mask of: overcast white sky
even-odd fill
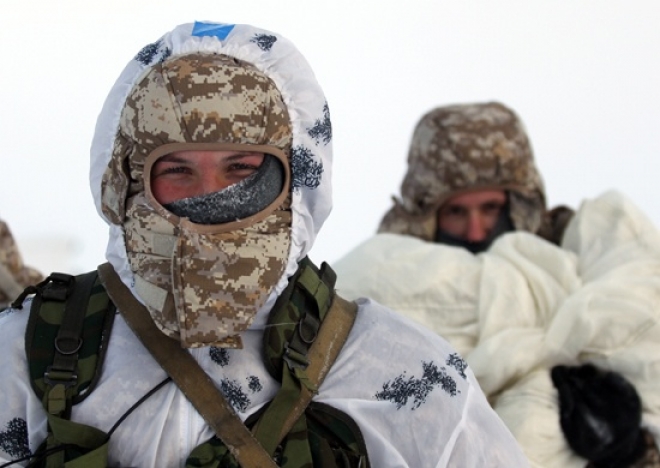
[[[28,263],[44,271],[83,272],[104,261],[107,228],[95,212],[88,185],[88,154],[96,118],[110,87],[128,60],[142,47],[179,23],[202,20],[253,24],[289,37],[308,59],[329,101],[333,128],[335,161],[333,175],[335,206],[310,255],[315,262],[336,260],[358,243],[372,235],[403,178],[408,144],[416,121],[431,108],[451,103],[499,100],[516,110],[527,126],[551,204],[565,203],[577,208],[580,202],[615,187],[630,197],[660,226],[657,180],[660,174],[660,3],[656,0],[463,0],[459,1],[261,0],[114,0],[110,2],[26,0],[12,3],[0,17],[0,42],[3,48],[0,94],[0,148],[1,154],[0,217],[9,223]]]

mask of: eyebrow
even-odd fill
[[[185,163],[190,161],[173,154],[166,154],[157,160],[156,163],[161,162],[166,162]]]
[[[190,163],[190,160],[182,157],[175,154],[169,153],[160,158],[155,162],[161,162],[184,163]],[[259,156],[260,154],[255,152],[255,153],[249,152],[251,153],[237,153],[226,157],[225,160],[232,161],[246,157],[255,156]]]

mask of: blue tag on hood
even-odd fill
[[[203,23],[205,22],[195,22],[193,27],[192,36],[209,36],[216,37],[221,40],[225,39],[233,29],[235,25],[233,24]]]

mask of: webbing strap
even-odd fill
[[[49,276],[41,292],[41,296],[35,299],[35,306],[44,298],[53,298],[58,301],[65,301],[71,293],[70,299],[65,306],[63,318],[54,343],[55,352],[53,356],[53,363],[47,369],[44,375],[44,381],[47,385],[44,400],[45,408],[50,415],[67,418],[70,410],[72,394],[70,388],[76,384],[78,378],[77,374],[78,352],[82,344],[82,328],[87,309],[87,305],[96,276],[96,271],[82,276],[82,284],[74,289],[76,278],[70,275],[55,273]]]
[[[316,338],[320,327],[332,302],[334,295],[334,285],[336,281],[336,276],[333,270],[324,262],[320,271],[306,256],[299,266],[298,274],[290,281],[296,286],[289,294],[287,299],[290,300],[299,294],[311,299],[307,309],[301,310],[301,316],[298,323],[298,330],[291,337],[284,352],[283,359],[291,369],[295,369],[296,377],[305,385],[309,383],[304,371],[308,364],[308,350]],[[317,387],[310,384],[310,389],[315,391]],[[281,382],[285,382],[284,377]]]
[[[54,345],[56,352],[54,356],[53,364],[47,373],[46,377],[51,380],[60,380],[59,378],[69,373],[73,376],[76,370],[78,359],[78,352],[82,344],[82,329],[92,288],[96,280],[96,270],[79,277],[82,285],[74,288],[71,297],[66,302],[64,314]],[[71,281],[76,282],[75,278],[71,277]]]
[[[335,294],[331,305],[324,319],[317,336],[308,353],[309,364],[305,370],[305,375],[308,381],[305,385],[297,385],[285,365],[283,373],[282,388],[275,397],[254,429],[255,435],[267,451],[272,454],[280,443],[296,423],[311,401],[314,392],[309,388],[318,389],[335,361],[345,342],[355,321],[358,306],[353,302],[347,301]]]
[[[52,415],[48,415],[48,423],[52,430],[52,435],[48,437],[53,440],[48,442],[48,447],[61,448],[69,444],[88,449],[88,452],[73,459],[65,462],[65,450],[58,450],[49,455],[45,462],[45,468],[74,468],[107,467],[109,438],[107,434],[97,428],[57,417]],[[37,459],[40,453],[36,453]]]
[[[243,423],[210,378],[187,351],[181,347],[179,342],[166,336],[157,328],[148,311],[132,294],[123,283],[109,263],[98,266],[99,275],[109,295],[133,331],[161,366],[171,377],[184,394],[217,435],[225,444],[241,466],[245,468],[265,468],[277,466]]]

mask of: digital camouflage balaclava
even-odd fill
[[[401,199],[394,199],[394,205],[383,217],[377,232],[410,235],[428,241],[436,240],[438,209],[453,196],[471,191],[501,189],[508,193],[508,214],[515,229],[536,232],[541,225],[546,203],[542,179],[535,166],[531,147],[522,123],[515,113],[500,103],[484,103],[446,106],[434,109],[421,118],[414,131],[408,155],[408,169],[401,186]]]
[[[222,54],[196,52],[169,58],[147,69],[128,94],[120,119],[112,157],[102,181],[102,210],[108,219],[123,226],[127,258],[134,277],[134,290],[146,305],[158,327],[167,335],[179,339],[184,347],[208,346],[241,347],[240,333],[249,327],[254,317],[283,273],[290,248],[291,213],[289,209],[291,130],[289,115],[280,93],[272,81],[251,64]],[[263,167],[251,177],[222,191],[199,198],[188,199],[164,207],[155,200],[150,189],[150,169],[158,158],[175,151],[194,150],[248,150],[267,153]],[[268,186],[262,199],[254,205],[248,203],[262,186]],[[264,185],[264,175],[275,176],[276,184]],[[206,210],[210,203],[216,209]]]

